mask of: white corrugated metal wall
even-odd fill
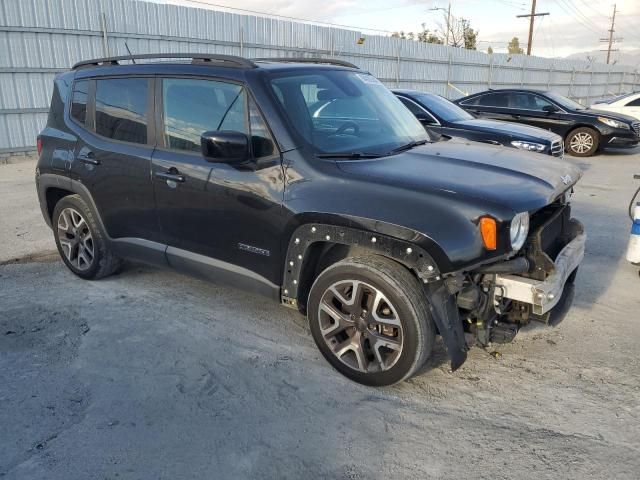
[[[452,98],[493,87],[527,86],[537,88],[550,88],[568,96],[587,102],[612,94],[637,89],[639,83],[638,72],[631,67],[503,54],[488,55],[479,52],[427,44],[381,36],[364,35],[360,32],[276,19],[132,0],[0,0],[0,154],[34,149],[36,135],[46,122],[53,77],[79,60],[127,53],[125,42],[134,53],[204,52],[242,55],[248,58],[270,56],[333,56],[350,61],[371,72],[390,87],[413,88],[434,92]],[[103,19],[106,26],[107,43],[103,37]],[[361,36],[367,37],[363,45],[356,43]]]

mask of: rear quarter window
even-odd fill
[[[87,110],[88,92],[89,84],[89,80],[81,80],[74,83],[70,112],[72,118],[82,125],[85,125]]]

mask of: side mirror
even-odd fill
[[[546,105],[542,107],[542,110],[549,114],[552,113],[559,111],[558,107],[557,107],[554,105]]]
[[[433,118],[424,112],[419,112],[415,114],[415,117],[423,124],[430,124],[432,125],[436,123],[433,119]]]
[[[201,136],[201,148],[202,154],[207,161],[222,163],[239,163],[249,159],[249,140],[247,135],[241,132],[235,131],[206,131]]]

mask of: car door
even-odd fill
[[[143,239],[158,242],[160,233],[156,215],[150,171],[151,158],[154,148],[154,141],[148,120],[153,118],[153,102],[150,101],[152,78],[141,76],[120,76],[76,79],[74,89],[87,99],[86,105],[73,103],[70,110],[71,125],[78,137],[70,170],[72,178],[78,181],[88,189],[109,236],[115,239]]]
[[[571,123],[571,119],[565,118],[565,112],[550,101],[538,94],[531,92],[512,92],[509,97],[509,105],[512,111],[512,120],[518,122],[559,133],[564,132],[566,124]]]
[[[513,116],[514,112],[509,108],[509,100],[510,92],[489,92],[465,101],[460,102],[460,106],[477,117],[505,121],[513,121]]]
[[[280,245],[282,221],[283,174],[278,150],[258,107],[241,84],[209,79],[166,77],[156,80],[156,103],[158,110],[156,121],[158,147],[154,153],[152,161],[153,184],[159,221],[167,246],[167,259],[174,267],[190,269],[208,276],[232,272],[240,276],[254,272],[260,276],[258,284],[264,279],[276,285],[281,274]],[[254,158],[250,164],[213,163],[204,158],[201,152],[200,134],[214,130],[238,131],[250,136]]]

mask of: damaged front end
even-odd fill
[[[571,207],[563,198],[534,213],[531,217],[531,228],[524,247],[514,256],[507,260],[482,266],[472,271],[458,274],[446,279],[445,283],[455,298],[466,334],[474,335],[476,344],[484,347],[492,343],[506,343],[512,340],[520,328],[532,320],[550,324],[557,324],[564,318],[573,298],[573,282],[579,265],[584,257],[586,237],[582,224],[571,216]]]

